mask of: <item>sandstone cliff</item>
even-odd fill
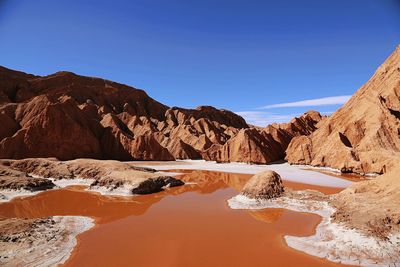
[[[318,124],[323,118],[317,111],[310,111],[297,118],[292,119],[289,123],[276,123],[269,125],[263,129],[254,127],[250,128],[242,129],[224,144],[215,144],[203,153],[203,158],[220,162],[228,162],[233,161],[237,162],[258,163],[269,163],[275,161],[282,160],[285,156],[285,151],[289,143],[294,136],[307,135],[316,130]]]
[[[80,76],[70,72],[60,72],[44,77],[32,75],[0,67],[0,143],[0,158],[55,157],[61,160],[84,158],[127,160],[147,160],[204,159],[227,162],[232,161],[264,163],[283,159],[285,150],[292,137],[302,134],[308,134],[314,131],[321,116],[315,112],[310,112],[287,124],[274,124],[265,129],[249,126],[243,118],[232,112],[208,106],[201,106],[195,109],[171,108],[156,101],[147,95],[144,91],[103,79]]]
[[[357,91],[345,105],[320,124],[318,130],[307,136],[301,136],[293,139],[288,147],[286,159],[291,163],[298,164],[305,164],[317,166],[327,166],[339,169],[344,172],[369,173],[383,173],[394,166],[396,159],[400,159],[400,46],[394,53],[380,66],[370,80]]]

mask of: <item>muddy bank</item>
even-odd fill
[[[73,249],[77,243],[76,236],[94,226],[93,220],[87,217],[77,216],[54,216],[40,219],[2,218],[0,222],[0,265],[5,266],[50,266],[64,263],[69,257]]]

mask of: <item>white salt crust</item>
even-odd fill
[[[302,200],[293,199],[285,197],[269,200],[260,200],[252,199],[240,194],[228,200],[228,205],[233,209],[253,209],[276,208],[283,208],[300,212],[305,212],[317,214],[322,217],[321,223],[317,226],[315,234],[307,237],[285,236],[285,240],[288,246],[311,255],[329,260],[335,262],[345,264],[367,266],[400,266],[400,234],[391,234],[388,241],[384,241],[380,239],[365,235],[355,229],[351,229],[339,223],[332,222],[331,215],[335,212],[334,208],[324,201]]]
[[[311,184],[319,186],[345,188],[352,184],[352,182],[347,180],[321,173],[307,170],[304,170],[304,166],[291,165],[287,163],[280,163],[265,165],[238,163],[217,163],[212,161],[196,160],[179,160],[181,161],[163,162],[157,162],[157,165],[153,165],[149,161],[147,166],[145,162],[135,162],[135,164],[156,169],[160,171],[173,169],[176,170],[205,170],[231,173],[254,174],[267,170],[271,170],[277,172],[281,176],[283,180],[307,184]]]
[[[12,190],[8,189],[0,190],[0,203],[3,202],[7,202],[17,197],[27,197],[35,195],[49,190],[53,190],[75,185],[83,185],[88,186],[95,180],[93,179],[85,179],[81,178],[69,179],[61,179],[47,178],[52,181],[56,186],[52,189],[34,191],[24,190],[26,189]],[[32,177],[37,178],[42,178],[39,176],[35,175],[31,175]]]
[[[56,227],[62,231],[66,230],[67,234],[63,236],[56,236],[49,240],[44,239],[42,240],[38,240],[31,247],[18,249],[10,251],[2,252],[3,256],[7,256],[6,261],[3,258],[2,262],[3,266],[14,266],[17,261],[18,265],[30,267],[37,266],[41,267],[48,266],[56,266],[65,263],[70,256],[77,243],[76,236],[88,230],[94,226],[94,222],[91,218],[80,216],[52,216],[56,224],[51,227]]]

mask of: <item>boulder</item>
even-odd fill
[[[182,181],[169,176],[163,176],[161,177],[151,178],[141,182],[136,187],[131,190],[132,194],[149,194],[158,192],[162,191],[164,187],[174,187],[184,185]]]
[[[282,180],[279,174],[273,171],[266,171],[257,174],[251,177],[249,181],[245,185],[240,193],[250,198],[261,199],[267,199],[276,198],[282,196],[284,191],[284,187],[282,183]]]

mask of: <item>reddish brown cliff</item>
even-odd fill
[[[143,160],[204,159],[222,161],[238,161],[258,163],[265,163],[283,159],[285,150],[292,137],[312,132],[321,118],[317,112],[309,113],[287,124],[275,124],[264,129],[249,126],[243,118],[232,112],[208,106],[201,106],[195,109],[170,108],[149,97],[144,91],[124,85],[98,78],[80,76],[69,72],[60,72],[44,77],[36,76],[0,67],[0,124],[0,158],[53,157],[63,160],[78,158],[116,159],[121,160]]]
[[[258,163],[268,163],[284,159],[285,155],[285,151],[289,143],[294,136],[307,135],[311,133],[316,129],[318,124],[323,118],[317,111],[309,111],[298,118],[294,118],[288,123],[277,123],[269,125],[265,128],[261,128],[255,127],[243,129],[237,132],[233,137],[223,144],[218,143],[213,145],[203,153],[203,157],[208,160],[214,160],[220,162],[228,162],[233,161],[237,162]]]
[[[394,53],[379,67],[371,79],[357,91],[347,103],[330,117],[322,121],[318,129],[310,135],[294,138],[289,145],[286,158],[290,163],[301,164],[308,164],[318,166],[327,166],[339,169],[345,172],[370,173],[383,173],[395,165],[396,159],[400,159],[400,46]]]

